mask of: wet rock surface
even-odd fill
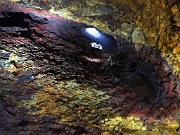
[[[155,48],[150,48],[146,46],[142,46],[139,50],[134,48],[133,44],[119,37],[117,40],[121,45],[121,53],[110,60],[104,58],[105,63],[94,63],[86,61],[81,57],[84,55],[103,58],[85,50],[82,45],[83,40],[78,40],[82,35],[75,33],[78,31],[67,31],[66,27],[60,29],[56,26],[72,25],[80,28],[88,25],[75,22],[53,15],[51,15],[46,12],[17,7],[10,10],[2,6],[0,16],[2,20],[0,24],[1,47],[0,56],[0,98],[0,106],[1,110],[0,117],[0,130],[2,134],[76,134],[128,134],[157,134],[161,133],[168,134],[177,134],[179,130],[179,82],[178,77],[173,75],[166,61],[161,57],[161,53]],[[19,19],[14,23],[14,19],[20,15]]]

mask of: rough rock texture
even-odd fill
[[[164,53],[166,58],[167,58],[169,63],[173,65],[174,70],[179,73],[180,66],[179,68],[180,63],[179,59],[180,55],[180,36],[179,38],[180,32],[180,4],[178,0],[165,0],[159,1],[155,0],[139,1],[130,0],[126,1],[121,1],[115,0],[113,6],[114,4],[117,8],[121,6],[123,10],[127,10],[129,11],[125,12],[124,11],[126,17],[130,15],[126,15],[127,14],[131,13],[131,19],[130,21],[135,23],[135,25],[143,31],[144,36],[139,36],[139,38],[143,37],[146,39],[141,41],[141,44],[146,44],[156,46]],[[133,33],[138,30],[135,29]],[[138,36],[138,32],[136,35]],[[136,40],[135,43],[137,42]]]
[[[179,131],[179,105],[179,78],[173,73],[166,60],[161,56],[161,52],[155,47],[150,47],[146,45],[147,41],[143,36],[144,32],[138,28],[135,29],[133,38],[134,44],[116,35],[117,42],[121,44],[121,53],[110,60],[104,58],[104,62],[100,63],[94,63],[83,60],[83,55],[103,58],[86,50],[83,43],[87,39],[83,39],[81,33],[76,30],[88,25],[84,23],[78,23],[44,11],[25,8],[17,6],[13,6],[1,5],[0,20],[1,50],[0,55],[1,63],[0,76],[0,84],[1,88],[0,95],[0,107],[2,111],[0,114],[1,133],[6,134],[96,134],[161,134],[177,134]],[[112,13],[112,8],[108,6],[105,8],[97,8],[99,15],[107,8],[109,9],[105,15]],[[103,5],[103,3],[90,3],[86,3],[92,6]],[[131,21],[131,17],[126,16],[126,20]],[[123,23],[124,28],[131,26]],[[142,39],[137,39],[137,36],[142,36]],[[125,31],[130,33],[131,29]],[[50,1],[42,1],[45,3]]]
[[[131,41],[149,46],[156,46],[162,51],[164,56],[168,61],[169,65],[171,65],[175,73],[179,76],[180,69],[179,64],[180,66],[180,46],[179,42],[180,38],[179,36],[180,26],[180,2],[177,0],[145,0],[147,1],[141,0],[117,0],[111,1],[107,0],[81,1],[82,0],[70,1],[63,0],[57,1],[43,1],[39,2],[31,0],[31,4],[38,6],[51,12],[63,15],[65,17],[77,20],[78,21],[85,22],[94,26],[98,27],[98,28],[107,32],[117,34]],[[139,30],[139,32],[136,31]]]

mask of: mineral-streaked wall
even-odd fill
[[[83,8],[83,2],[82,5],[78,7],[74,6],[74,3],[82,2],[82,0],[68,1],[73,3],[71,6],[66,3],[69,7],[69,11],[73,13],[72,17],[80,14],[82,16],[75,19],[79,20],[87,17],[92,17],[88,23],[96,26],[102,30],[104,26],[112,26],[107,28],[103,31],[113,28],[112,33],[118,34],[131,41],[132,40],[137,46],[143,44],[147,46],[158,46],[163,52],[163,53],[167,59],[170,59],[169,62],[172,62],[175,70],[179,72],[179,62],[178,60],[179,56],[179,52],[175,51],[174,47],[169,47],[170,43],[173,43],[173,44],[178,43],[178,37],[175,38],[171,38],[172,41],[170,42],[170,37],[175,33],[178,35],[179,24],[172,21],[173,12],[171,10],[165,11],[171,7],[177,7],[174,5],[178,5],[178,3],[170,4],[174,6],[169,6],[167,1],[166,5],[164,1],[159,4],[155,2],[154,3],[149,1],[148,2],[140,3],[140,1],[136,2],[132,0],[117,2],[119,1],[114,1],[109,4],[101,2],[90,1],[85,3],[86,7]],[[53,94],[54,87],[46,87],[42,90],[45,91],[45,95],[41,92],[37,92],[34,98],[38,97],[43,98],[42,107],[36,104],[30,104],[33,102],[23,102],[29,104],[33,108],[38,107],[36,108],[45,111],[39,111],[38,113],[46,114],[46,112],[52,112],[52,114],[59,114],[58,107],[54,102],[54,98],[56,95],[59,99],[59,96],[63,98],[62,93],[57,93],[61,95]],[[128,129],[127,132],[134,132],[134,130],[147,130],[136,118],[127,117],[127,120],[120,117],[114,117],[114,118],[102,120],[101,123],[105,130],[109,126],[110,130],[111,127],[117,131],[121,132],[122,131],[115,126],[117,125],[123,128],[127,125],[126,122],[130,123],[126,129]],[[165,124],[162,121],[160,126],[152,126],[158,129],[152,130],[152,134],[158,134],[163,131],[158,128],[162,127],[164,132],[167,134],[170,132],[176,133],[180,123],[170,124],[167,122],[168,127],[164,127]],[[102,20],[101,15],[104,16],[111,17],[115,20],[108,20],[106,22]],[[83,11],[85,8],[87,11],[83,13],[75,12],[76,11]],[[80,95],[86,95],[83,90],[82,94],[78,92],[78,96]],[[66,110],[66,107],[62,107],[60,111]],[[60,5],[65,9],[67,5]],[[146,134],[143,131],[138,131],[142,134]],[[164,9],[157,6],[161,7],[164,2]],[[159,18],[159,20],[155,22],[155,18]],[[93,111],[93,113],[97,114],[97,110]],[[138,125],[139,123],[139,127],[135,127],[134,125]],[[32,101],[36,103],[36,99]],[[95,101],[90,103],[97,103]],[[50,91],[51,95],[47,92]],[[78,100],[83,98],[79,97]],[[45,1],[46,3],[51,1]],[[100,99],[99,97],[94,99]],[[73,105],[72,108],[76,108]],[[133,133],[137,135],[137,132]],[[147,16],[147,11],[149,12]],[[95,97],[93,93],[92,96]],[[49,103],[49,98],[51,99]],[[80,115],[82,114],[80,110]],[[76,100],[72,100],[76,102]],[[94,9],[92,8],[97,7]],[[62,12],[58,13],[61,14]],[[99,22],[100,23],[94,23]],[[72,93],[69,94],[72,95]]]
[[[118,9],[124,11],[125,16],[129,17],[130,12],[132,17],[130,21],[134,22],[135,26],[139,27],[133,31],[132,37],[132,41],[136,43],[138,43],[150,45],[154,45],[156,46],[164,52],[165,56],[168,60],[169,63],[173,64],[173,67],[175,71],[179,72],[180,68],[180,2],[177,0],[145,0],[147,1],[141,0],[114,0],[113,5]],[[138,35],[140,35],[141,39],[137,39]]]
[[[102,0],[104,3],[104,5],[101,3],[102,6],[111,5],[114,9],[112,17],[119,24],[110,24],[108,21],[108,24],[113,26],[115,30],[113,33],[123,36],[124,38],[132,40],[136,44],[143,44],[149,46],[156,46],[163,52],[162,54],[167,60],[170,66],[172,64],[173,69],[176,73],[176,75],[180,75],[180,2],[177,0],[145,0],[147,1],[141,0],[116,0],[110,1],[106,0]],[[94,2],[87,2],[90,7],[97,7],[98,4],[97,3],[93,5]]]
[[[49,1],[45,0],[38,3],[32,0],[31,0],[31,4],[35,5],[48,10],[51,12],[59,14],[71,19],[89,24],[97,27],[101,30],[112,34],[119,35],[130,41],[132,41],[138,45],[143,44],[149,46],[156,46],[163,52],[162,55],[166,58],[168,62],[172,67],[176,75],[180,76],[180,4],[179,0],[112,0],[114,1],[106,0],[84,0],[86,1],[78,0],[70,0],[68,1],[64,0],[54,1],[56,0]]]
[[[31,1],[27,0],[19,1],[21,0],[9,0],[12,2],[22,2],[30,6],[30,5],[48,10],[49,11],[74,20],[84,22],[99,28],[101,30],[112,34],[119,35],[130,41],[132,41],[138,46],[143,44],[147,46],[156,46],[163,52],[162,54],[166,59],[173,70],[177,76],[180,76],[180,4],[179,0],[117,0],[112,0],[114,1],[106,0],[84,0],[86,1],[78,0],[58,0],[60,1],[52,0],[44,0],[40,1],[32,0]]]

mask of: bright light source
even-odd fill
[[[91,45],[91,47],[96,48],[102,50],[102,45],[100,44],[95,43],[97,42],[92,42]]]
[[[100,38],[102,35],[102,33],[95,28],[85,28],[84,31],[96,38]]]
[[[96,49],[95,50],[99,49],[102,53],[112,56],[118,53],[119,53],[119,46],[116,42],[116,41],[113,36],[106,34],[93,27],[89,27],[85,28],[82,28],[82,31],[84,35],[83,34],[85,40],[91,48],[95,48],[93,49],[92,50]]]

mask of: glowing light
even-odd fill
[[[93,27],[88,27],[86,28],[82,28],[82,31],[84,35],[83,34],[85,40],[91,48],[95,48],[91,50],[93,50],[93,51],[98,49],[98,53],[99,51],[99,49],[102,53],[112,56],[118,53],[119,53],[119,46],[116,42],[116,41],[113,36],[106,34],[97,29]]]
[[[95,28],[91,27],[93,28],[86,28],[83,30],[94,37],[98,38],[102,36],[102,33]]]
[[[91,47],[96,48],[102,50],[102,45],[100,44],[95,43],[97,42],[92,42],[91,45]]]

